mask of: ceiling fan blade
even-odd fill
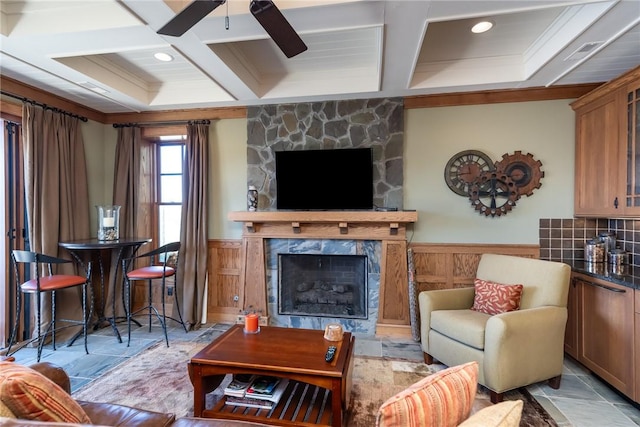
[[[192,27],[216,8],[226,2],[226,0],[195,0],[180,12],[159,30],[156,32],[159,34],[179,37]]]
[[[287,57],[290,58],[307,50],[307,46],[302,40],[290,24],[271,0],[252,0],[250,4],[250,10],[253,15]]]

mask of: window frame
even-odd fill
[[[171,242],[161,242],[160,238],[161,234],[160,225],[160,212],[161,206],[182,206],[184,194],[183,193],[180,202],[161,202],[162,190],[162,176],[174,176],[178,175],[182,176],[182,182],[184,185],[184,161],[181,173],[162,173],[161,154],[162,147],[173,146],[181,146],[183,159],[186,153],[186,135],[177,135],[175,136],[162,138],[154,141],[154,157],[153,180],[154,184],[153,195],[153,218],[152,222],[153,230],[153,238],[154,246],[158,247]]]

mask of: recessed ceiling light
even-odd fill
[[[170,55],[166,53],[162,52],[157,52],[159,53],[155,53],[154,56],[157,60],[164,62],[168,62],[173,61],[174,58]]]
[[[489,21],[482,21],[477,23],[472,27],[471,31],[474,33],[481,33],[485,32],[489,30],[494,26],[493,22]]]

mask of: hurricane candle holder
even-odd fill
[[[106,205],[102,206],[96,206],[98,214],[98,240],[106,241],[117,240],[119,239],[119,215],[121,206],[115,205]]]

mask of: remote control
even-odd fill
[[[329,346],[325,356],[325,361],[327,362],[331,362],[333,359],[335,355],[336,351],[336,346]]]

